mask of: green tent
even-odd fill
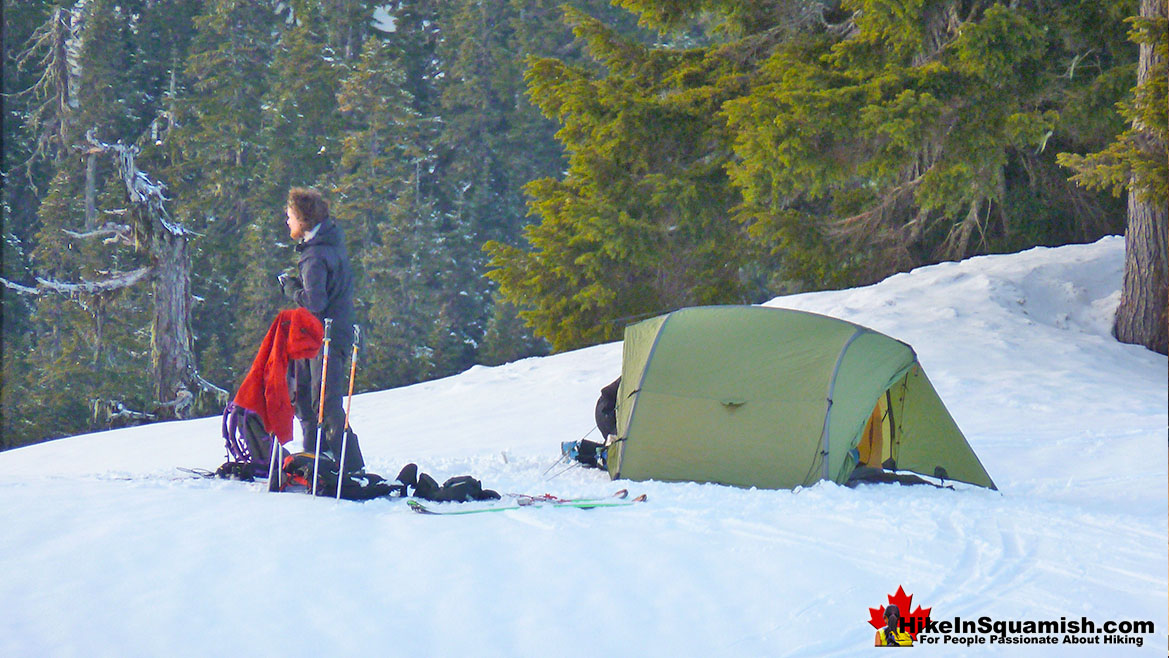
[[[752,306],[716,306],[683,309],[627,327],[624,337],[622,376],[617,402],[617,439],[609,448],[607,468],[615,479],[712,482],[745,487],[791,488],[824,480],[846,483],[857,469],[877,472],[883,467],[996,488],[921,368],[910,345],[849,322],[808,312]]]

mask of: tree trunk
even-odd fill
[[[1169,319],[1166,312],[1169,307],[1169,279],[1167,275],[1167,238],[1167,211],[1165,207],[1139,199],[1134,191],[1130,191],[1128,202],[1128,227],[1126,233],[1126,259],[1121,302],[1115,318],[1114,335],[1122,342],[1142,345],[1161,354],[1169,353]]]
[[[194,394],[188,387],[194,384],[195,367],[190,322],[191,313],[190,302],[191,298],[187,238],[186,234],[176,234],[156,226],[151,248],[151,257],[154,264],[153,286],[154,300],[154,314],[152,326],[151,355],[154,372],[156,400],[166,403],[176,419],[188,417]]]
[[[188,240],[191,234],[180,226],[171,224],[164,207],[164,187],[139,170],[135,164],[136,147],[120,144],[114,145],[97,145],[115,153],[119,173],[123,179],[134,216],[133,229],[136,243],[148,251],[152,266],[154,314],[152,325],[151,360],[154,371],[155,397],[160,406],[158,415],[164,418],[187,418],[192,411],[196,391],[205,390],[225,399],[228,393],[199,377],[195,364],[191,326],[191,294]]]
[[[85,197],[85,230],[90,231],[94,230],[97,225],[96,194],[97,157],[99,152],[91,149],[85,153],[86,160]]]
[[[1169,351],[1169,264],[1169,209],[1161,202],[1150,201],[1130,184],[1128,195],[1128,224],[1126,234],[1126,259],[1121,302],[1117,312],[1113,332],[1117,339],[1122,342],[1142,345],[1163,355]],[[1150,44],[1141,43],[1138,70],[1138,87],[1146,81],[1155,67],[1164,66]],[[1166,13],[1166,0],[1141,0],[1142,17],[1164,17]],[[1133,123],[1136,131],[1144,133],[1145,129],[1139,119]]]
[[[119,416],[141,419],[154,418],[189,418],[193,411],[197,392],[213,394],[221,403],[226,402],[228,392],[203,379],[196,369],[191,326],[192,300],[188,241],[192,233],[171,222],[165,209],[165,187],[137,168],[134,161],[139,149],[131,145],[100,143],[91,129],[86,135],[89,143],[86,153],[90,160],[100,152],[112,155],[118,173],[124,183],[130,207],[128,227],[113,225],[83,234],[70,233],[77,238],[110,234],[125,240],[124,231],[130,231],[135,250],[149,257],[150,265],[132,271],[116,273],[102,280],[67,283],[37,277],[37,287],[31,288],[0,278],[1,285],[25,294],[41,294],[47,290],[66,295],[89,294],[97,297],[94,303],[97,343],[94,354],[95,366],[101,359],[106,294],[129,287],[148,277],[152,280],[154,313],[151,330],[151,358],[157,411],[152,414],[130,412],[116,402]]]

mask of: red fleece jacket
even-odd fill
[[[324,330],[320,321],[308,309],[298,308],[280,312],[270,327],[248,373],[235,397],[235,404],[254,412],[261,417],[266,432],[275,435],[282,445],[291,440],[294,414],[288,389],[287,370],[289,360],[315,358],[323,343]]]

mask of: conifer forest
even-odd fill
[[[289,307],[276,278],[297,264],[283,209],[290,186],[322,190],[346,235],[357,284],[357,320],[364,334],[357,392],[400,386],[535,355],[617,340],[631,322],[687,305],[758,303],[785,293],[865,285],[924,264],[1127,234],[1129,261],[1115,332],[1119,339],[1166,352],[1167,75],[1166,0],[386,0],[5,0],[3,26],[2,449],[120,425],[217,414],[240,383],[277,311]]]

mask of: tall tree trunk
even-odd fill
[[[199,391],[209,393],[225,403],[228,393],[203,379],[196,369],[191,326],[192,300],[188,241],[192,233],[171,222],[165,208],[165,187],[137,168],[134,161],[138,150],[134,145],[100,143],[91,129],[87,134],[88,146],[84,152],[91,158],[102,153],[112,155],[130,203],[130,227],[114,227],[82,234],[70,233],[76,237],[91,237],[112,234],[120,241],[132,236],[135,250],[149,257],[150,265],[132,271],[115,273],[102,280],[67,283],[38,277],[35,289],[0,278],[0,284],[18,292],[37,295],[49,291],[69,295],[85,294],[96,296],[92,309],[96,324],[97,345],[94,352],[95,366],[101,360],[106,294],[132,286],[148,277],[152,280],[154,312],[152,324],[151,352],[156,410],[151,414],[127,411],[118,402],[119,415],[141,419],[190,417]],[[127,229],[132,235],[124,236]]]
[[[99,152],[90,149],[85,155],[86,160],[85,197],[85,222],[84,226],[87,231],[91,231],[97,227],[96,191],[97,159]]]
[[[191,327],[191,299],[187,234],[156,230],[152,240],[151,257],[154,264],[153,286],[154,314],[152,325],[151,356],[154,372],[156,400],[162,402],[171,401],[169,408],[177,418],[188,417],[193,398],[195,368]]]
[[[1131,184],[1128,194],[1128,224],[1126,234],[1126,259],[1121,302],[1117,312],[1113,332],[1117,339],[1122,342],[1142,345],[1162,354],[1169,352],[1169,264],[1169,210],[1164,203],[1151,201]],[[1138,70],[1138,87],[1145,83],[1154,69],[1165,66],[1150,44],[1141,43]],[[1141,0],[1141,17],[1166,17],[1166,0]],[[1139,133],[1146,133],[1146,128],[1138,118],[1134,123],[1134,129]]]
[[[154,371],[155,393],[161,417],[186,418],[190,415],[197,391],[205,390],[225,399],[227,392],[212,385],[199,376],[195,363],[191,325],[191,292],[188,241],[191,234],[182,227],[171,223],[164,207],[164,187],[137,168],[134,159],[138,151],[136,147],[120,144],[112,145],[96,143],[91,130],[89,137],[92,145],[114,152],[133,212],[132,229],[140,250],[146,250],[151,261],[154,298],[154,315],[152,325],[151,360]]]

